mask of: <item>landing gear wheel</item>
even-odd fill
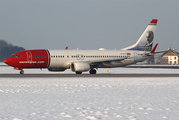
[[[76,74],[82,74],[82,72],[76,72]]]
[[[88,72],[91,74],[96,74],[96,70],[94,69],[92,69]]]
[[[21,69],[20,74],[24,74],[24,71],[22,70]]]

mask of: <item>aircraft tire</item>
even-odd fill
[[[76,74],[82,74],[82,72],[76,72]]]
[[[96,74],[96,70],[94,69],[92,69],[88,72],[91,74]]]
[[[24,71],[22,70],[21,69],[20,74],[24,74]]]

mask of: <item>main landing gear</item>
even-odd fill
[[[24,74],[24,71],[22,70],[21,69],[20,74]]]
[[[82,72],[76,72],[76,74],[82,74]]]
[[[88,72],[91,74],[96,74],[96,70],[94,69],[92,69]]]
[[[96,74],[96,70],[94,69],[92,69],[88,72],[91,74]],[[76,72],[76,74],[82,74],[82,72]]]

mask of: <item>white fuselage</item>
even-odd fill
[[[142,51],[124,50],[49,50],[50,56],[50,61],[49,68],[69,68],[69,64],[72,62],[88,62],[97,60],[101,61],[99,60],[122,58],[129,58],[120,61],[104,62],[97,67],[99,68],[105,68],[118,67],[125,66],[131,64],[135,64],[135,63],[143,61],[147,59],[149,57],[143,57],[144,53],[146,53],[146,51]]]

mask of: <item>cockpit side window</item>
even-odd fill
[[[21,56],[19,55],[11,55],[11,57],[16,57],[17,58]]]

